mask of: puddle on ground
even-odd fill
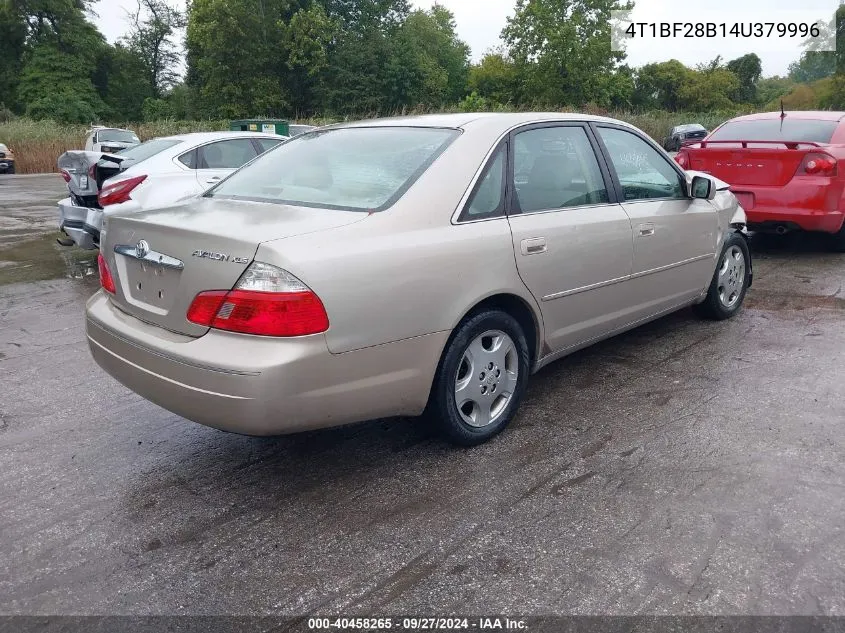
[[[88,251],[73,247],[61,247],[56,241],[61,234],[54,232],[36,238],[0,248],[0,285],[64,278],[83,279],[97,277],[97,251]]]
[[[746,296],[744,304],[745,308],[778,311],[798,311],[810,309],[845,309],[845,298],[824,295],[820,296],[816,295],[787,294],[775,293],[755,290]]]

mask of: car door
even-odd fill
[[[655,314],[683,303],[700,294],[709,282],[714,269],[715,253],[719,239],[717,212],[709,201],[690,198],[685,174],[662,152],[642,136],[631,129],[605,124],[595,124],[596,135],[600,139],[609,164],[618,196],[632,223],[634,244],[633,253],[632,290],[636,291],[641,313],[645,315]]]
[[[214,142],[197,148],[196,163],[196,176],[199,187],[203,191],[212,186],[260,154],[251,138],[235,138]]]
[[[597,145],[589,126],[581,123],[556,123],[529,126],[514,132],[511,138],[512,170],[508,212],[518,273],[541,307],[548,345],[552,354],[601,336],[627,323],[630,308],[624,287],[631,274],[633,254],[631,223],[617,200],[606,167],[597,157]]]

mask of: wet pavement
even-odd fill
[[[39,193],[0,180],[0,227],[41,225],[47,237],[30,234],[0,243],[0,261],[23,241],[50,244],[32,257],[33,281],[0,278],[0,556],[0,614],[486,614],[845,614],[845,291],[845,255],[830,254],[821,238],[755,239],[755,281],[742,314],[727,323],[704,322],[685,310],[559,361],[533,377],[520,417],[510,429],[487,445],[463,451],[433,438],[418,420],[394,419],[278,439],[245,438],[190,423],[139,398],[97,369],[88,353],[83,334],[83,302],[96,289],[95,277],[84,274],[68,259],[54,242],[52,218],[39,205],[63,188],[35,178]]]

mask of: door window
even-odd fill
[[[266,138],[260,138],[256,140],[260,145],[263,153],[275,147],[283,141],[279,140]]]
[[[664,156],[648,143],[637,135],[620,129],[599,127],[598,132],[604,143],[621,185],[625,201],[672,198],[677,199],[687,198],[683,179]]]
[[[504,205],[505,151],[504,147],[498,150],[494,156],[488,163],[484,176],[479,180],[474,192],[459,218],[459,221],[468,221],[496,217],[503,214]]]
[[[557,126],[532,129],[515,135],[514,159],[515,199],[516,211],[525,213],[595,204],[608,203],[608,194],[595,153],[584,128],[580,126]]]
[[[207,145],[198,149],[197,163],[199,169],[237,169],[256,157],[257,153],[250,139],[234,139],[221,141]]]

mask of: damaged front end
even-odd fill
[[[69,191],[70,196],[58,203],[59,215],[59,228],[70,239],[58,240],[60,244],[69,246],[74,244],[85,249],[98,249],[103,219],[103,209],[98,200],[98,196],[104,182],[121,171],[125,159],[117,155],[80,150],[67,152],[61,155],[58,161],[58,167]]]

